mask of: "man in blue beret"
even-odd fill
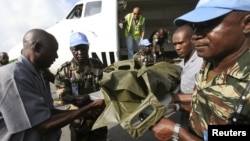
[[[143,39],[140,44],[140,49],[141,47],[140,51],[133,55],[133,59],[137,60],[137,61],[141,62],[146,65],[149,64],[150,64],[154,63],[156,58],[154,58],[154,57],[151,50],[152,49],[152,45],[149,41],[148,39]]]
[[[73,56],[72,60],[64,63],[58,70],[55,77],[55,85],[57,90],[57,94],[62,102],[66,104],[71,104],[70,109],[72,110],[77,109],[86,105],[92,101],[88,94],[94,92],[99,91],[100,89],[99,81],[103,76],[103,64],[97,59],[89,58],[89,42],[86,35],[80,32],[76,32],[71,34],[70,41],[70,50]],[[71,132],[71,141],[105,141],[107,137],[107,128],[105,127],[91,131],[92,126],[97,118],[104,107],[101,107],[98,113],[97,111],[88,112],[89,116],[84,118],[79,118],[70,123],[69,127]]]
[[[209,125],[222,125],[239,124],[250,125],[250,82],[249,74],[250,70],[250,53],[249,49],[250,45],[250,9],[249,0],[200,0],[195,9],[175,19],[173,23],[177,26],[180,26],[184,24],[188,24],[192,25],[194,32],[191,40],[195,47],[198,56],[203,58],[204,60],[200,73],[198,74],[194,91],[192,95],[192,104],[190,108],[189,122],[192,133],[189,132],[178,124],[167,118],[163,118],[151,129],[159,140],[169,140],[169,139],[185,141],[197,140],[208,140],[207,135]],[[180,102],[183,100],[181,96],[174,98],[173,102]],[[225,138],[227,136],[223,134]],[[238,133],[236,136],[240,136]]]

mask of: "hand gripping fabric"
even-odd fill
[[[179,66],[166,62],[160,62],[153,64],[149,66],[145,66],[138,62],[132,59],[129,60],[120,61],[113,64],[104,69],[104,76],[101,82],[101,90],[104,96],[106,107],[102,113],[96,121],[92,129],[96,129],[105,126],[109,126],[119,124],[134,138],[138,138],[142,135],[163,116],[171,115],[169,111],[174,111],[168,108],[171,100],[171,95],[169,94],[177,85],[180,78],[181,70]]]

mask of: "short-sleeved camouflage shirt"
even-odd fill
[[[242,55],[234,65],[227,70],[219,74],[209,82],[206,81],[208,72],[211,65],[211,62],[205,62],[202,66],[201,70],[196,82],[196,86],[195,90],[193,94],[192,108],[190,116],[190,122],[191,126],[196,133],[202,138],[204,130],[208,130],[208,125],[221,125],[230,124],[231,118],[235,111],[235,105],[236,107],[241,95],[244,91],[248,82],[250,79],[250,59],[249,61],[250,54],[249,50],[244,54]],[[250,124],[250,92],[248,92],[246,96],[246,100],[239,118],[239,124]]]

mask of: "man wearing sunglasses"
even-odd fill
[[[215,138],[218,134],[212,136],[212,132],[209,129],[209,127],[213,129],[211,125],[224,125],[223,128],[232,127],[232,124],[250,125],[250,82],[249,74],[250,70],[250,53],[249,49],[250,45],[250,9],[249,0],[232,0],[228,1],[224,0],[200,0],[195,9],[174,20],[174,24],[178,26],[188,23],[193,25],[194,32],[191,40],[194,44],[198,55],[204,59],[204,62],[198,75],[194,91],[192,95],[192,103],[189,118],[190,122],[189,122],[192,133],[189,132],[178,124],[167,118],[163,118],[151,129],[159,140],[167,140],[171,139],[184,141],[199,140],[208,140],[207,136],[208,134],[209,140],[213,140],[211,137]],[[237,137],[237,139],[248,137],[246,129],[241,126],[233,126],[238,128],[230,129],[220,132],[220,137]],[[175,102],[183,100],[180,96],[179,99],[174,99]],[[233,130],[234,135],[228,133]]]

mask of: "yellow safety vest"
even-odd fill
[[[134,39],[137,40],[140,38],[142,32],[141,27],[144,25],[145,19],[144,17],[140,15],[139,17],[139,21],[138,21],[137,25],[135,25],[134,29],[132,29],[133,23],[133,13],[129,13],[131,14],[128,14],[128,18],[125,30],[125,37],[127,38],[129,33],[131,33],[132,34]]]

